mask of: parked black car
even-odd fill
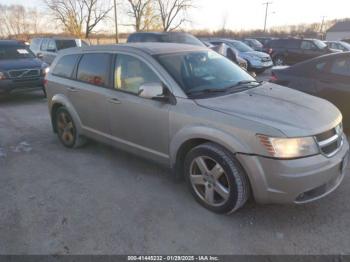
[[[75,47],[87,46],[88,44],[82,40],[81,39],[69,38],[56,37],[52,38],[35,38],[31,40],[30,48],[33,53],[39,58],[43,60],[46,64],[51,64],[57,55],[57,52],[64,49]]]
[[[19,41],[5,40],[0,40],[0,94],[7,94],[15,90],[29,90],[42,89],[45,93],[44,84],[44,77],[48,70],[48,65],[36,57],[28,47],[28,46]]]
[[[350,130],[350,52],[343,52],[335,54],[327,55],[316,58],[288,67],[274,68],[272,71],[271,82],[286,86],[295,89],[329,100],[337,106],[342,111],[344,124],[347,130]]]
[[[338,50],[330,49],[324,42],[317,39],[303,39],[290,38],[286,39],[277,39],[269,41],[266,47],[273,60],[275,65],[291,65],[300,62],[323,55],[331,53],[339,52]]]

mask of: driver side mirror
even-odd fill
[[[43,59],[43,54],[41,53],[37,53],[37,58],[42,59]]]
[[[144,83],[146,84],[141,85],[139,89],[139,96],[144,98],[156,100],[165,102],[168,101],[169,101],[169,97],[164,94],[164,89],[162,83]]]

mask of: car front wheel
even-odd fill
[[[193,148],[187,155],[185,161],[185,173],[187,182],[191,192],[195,198],[201,205],[210,210],[217,213],[231,213],[243,206],[249,197],[250,193],[250,186],[246,174],[232,154],[224,148],[214,143],[206,143]]]

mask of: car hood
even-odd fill
[[[261,123],[261,124],[275,128],[279,130],[289,137],[301,137],[319,134],[332,128],[338,124],[342,119],[340,111],[328,101],[291,89],[270,83],[264,83],[262,86],[242,92],[219,97],[194,100],[198,105],[206,108],[249,120]]]
[[[250,51],[246,52],[243,52],[239,54],[243,57],[249,57],[253,56],[261,58],[267,58],[271,57],[267,54],[262,52],[256,51]]]
[[[18,59],[4,60],[0,60],[0,70],[5,71],[9,70],[24,69],[36,68],[40,68],[42,67],[44,63],[40,60],[36,58],[28,58],[24,59]]]

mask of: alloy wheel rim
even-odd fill
[[[279,58],[277,59],[276,60],[276,65],[283,65],[283,59]]]
[[[228,201],[230,194],[230,189],[228,177],[226,173],[220,164],[215,160],[209,157],[205,156],[199,156],[192,161],[190,168],[190,179],[192,187],[199,198],[209,205],[215,207],[224,205]]]
[[[72,119],[66,114],[66,113],[62,112],[58,115],[57,119],[57,123],[58,133],[61,139],[64,143],[64,144],[69,145],[73,143],[74,141],[75,131]]]

